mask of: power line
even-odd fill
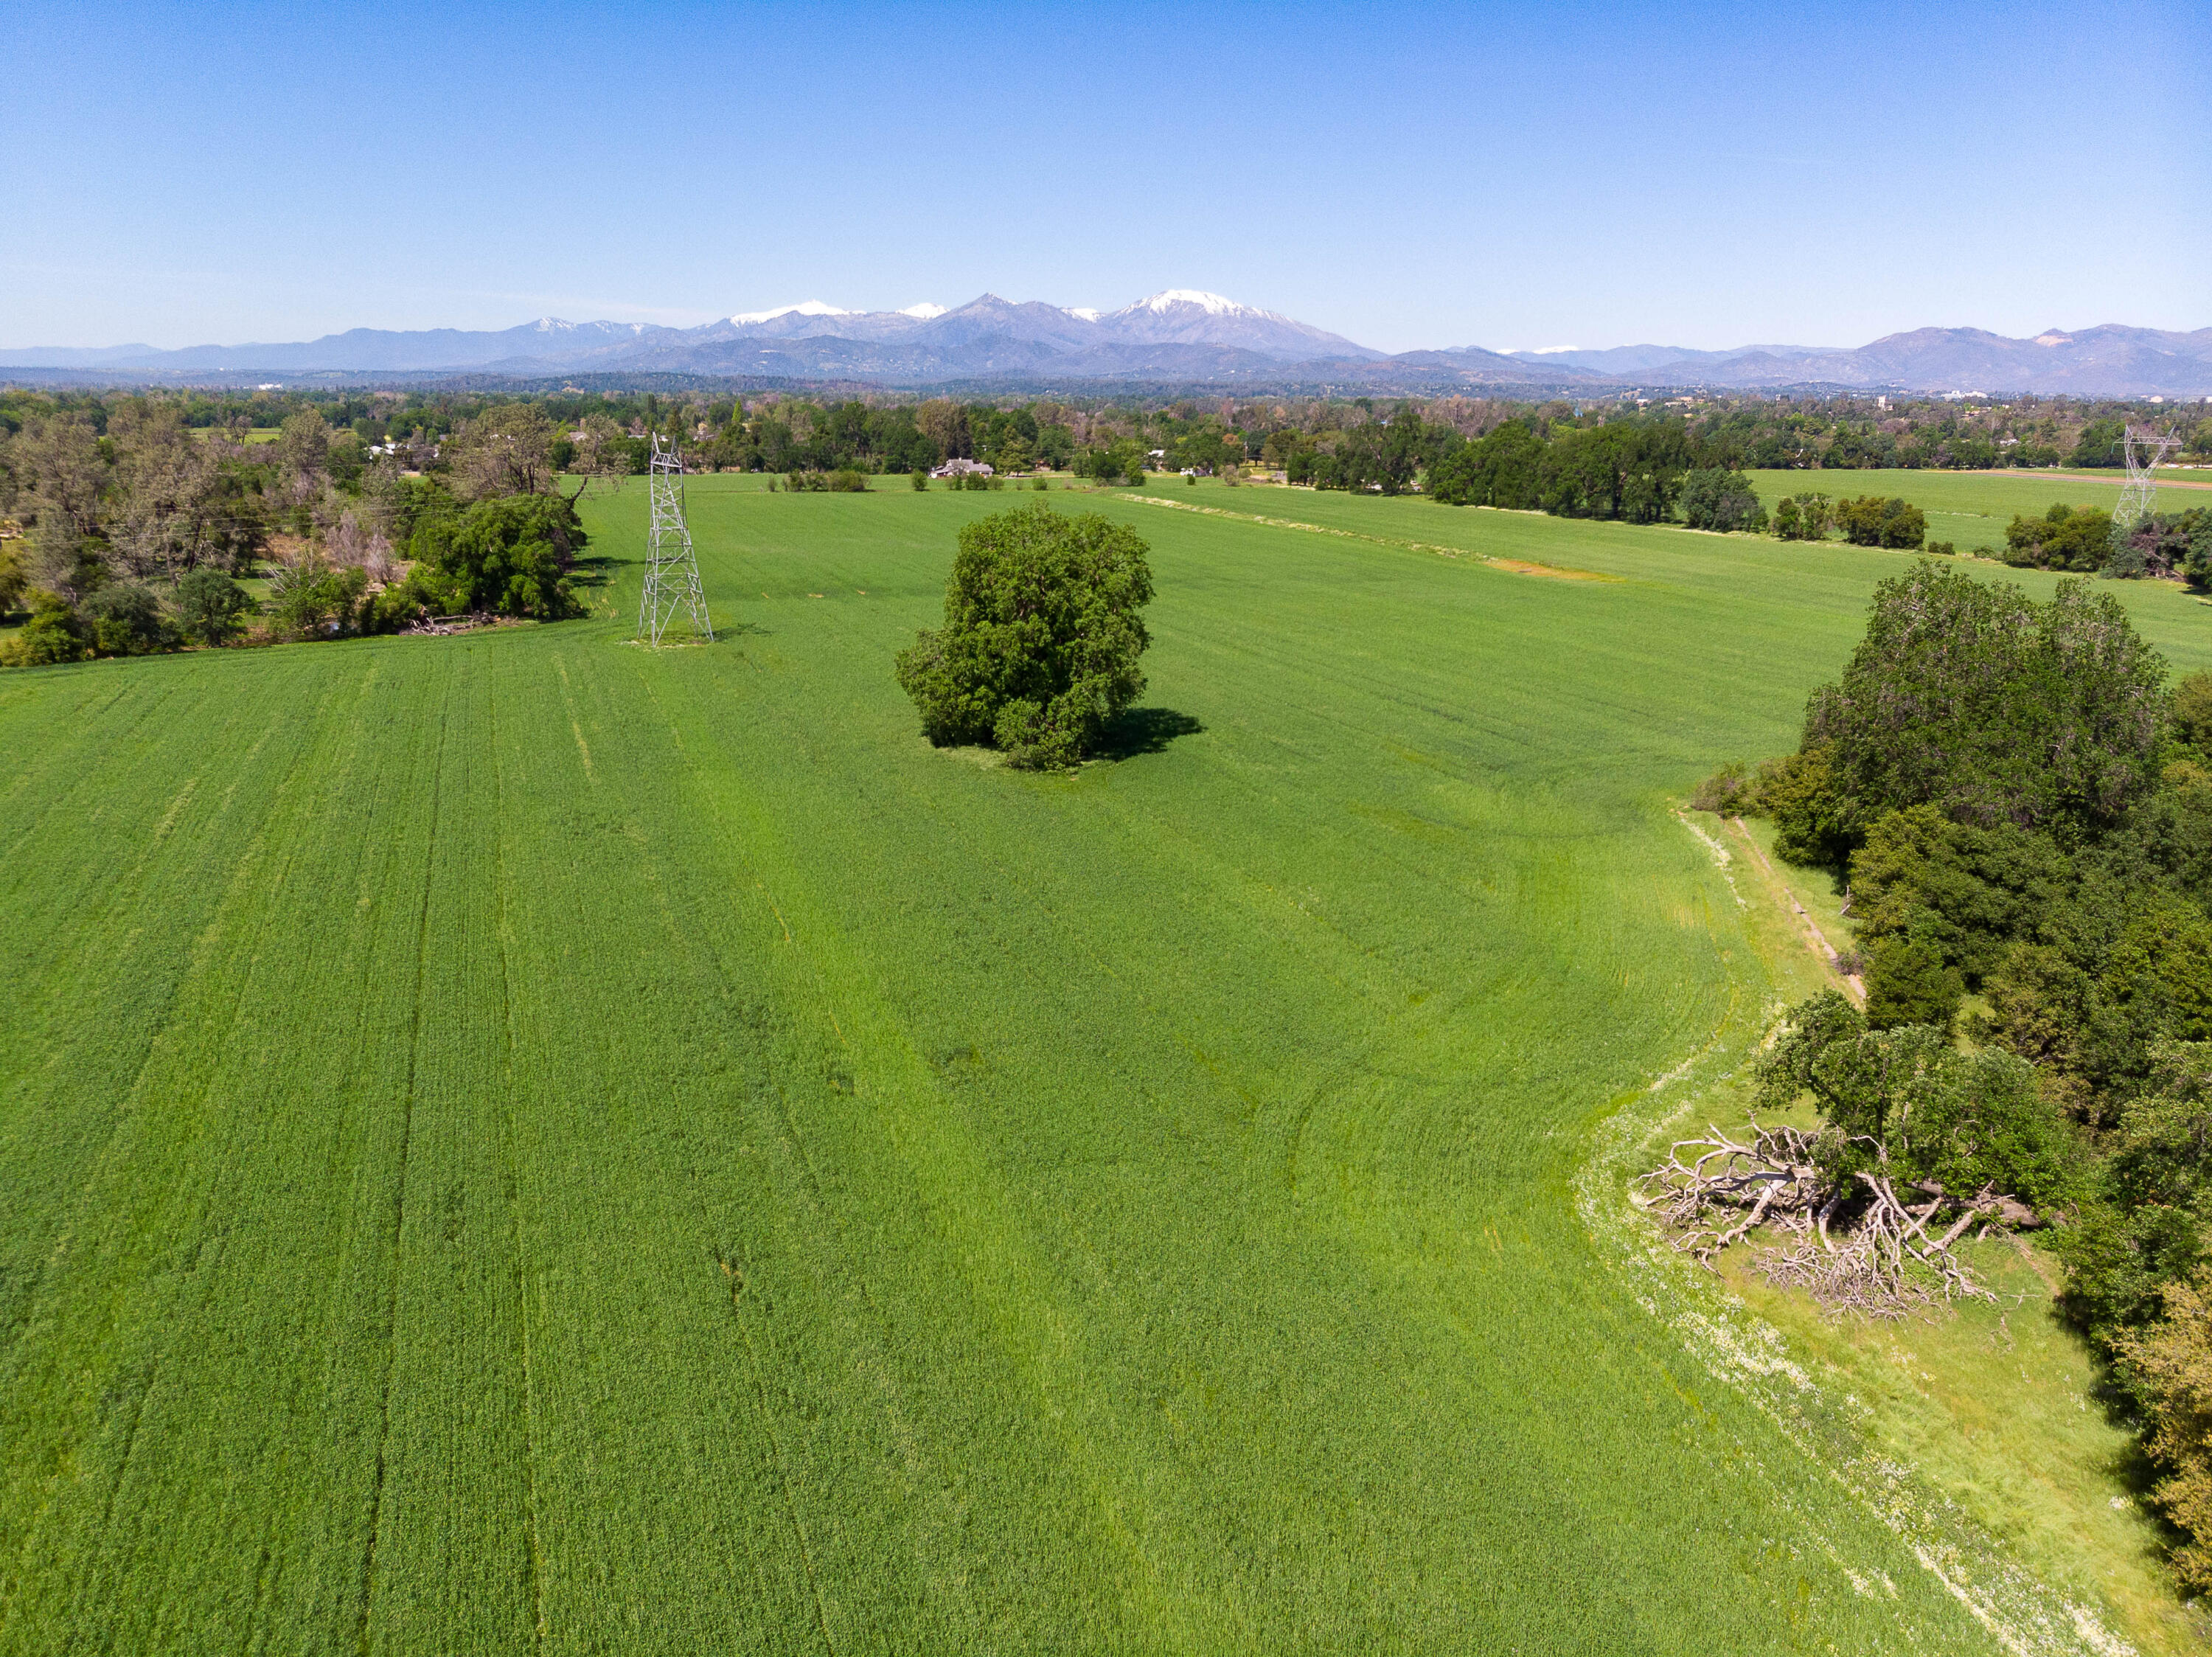
[[[656,648],[679,607],[689,611],[695,634],[711,642],[713,634],[684,513],[683,462],[672,440],[665,448],[657,433],[653,437],[649,473],[650,518],[647,570],[641,598],[638,634]]]

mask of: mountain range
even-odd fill
[[[894,311],[848,311],[817,301],[736,314],[694,328],[548,318],[501,331],[356,329],[311,341],[159,350],[151,346],[0,348],[0,379],[21,370],[40,378],[184,380],[254,375],[471,375],[531,378],[581,374],[676,374],[914,386],[984,381],[1034,384],[1099,381],[1414,389],[1609,391],[1638,388],[1833,389],[2173,397],[2212,395],[2212,327],[2184,333],[2110,325],[2016,340],[1975,328],[1924,328],[1849,349],[1765,344],[1715,351],[1652,344],[1497,352],[1475,346],[1389,354],[1280,314],[1194,289],[1170,289],[1111,312],[981,296],[954,309],[924,302]]]

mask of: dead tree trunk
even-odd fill
[[[1999,1228],[2027,1228],[2040,1223],[2032,1207],[1987,1187],[1968,1197],[1949,1193],[1930,1181],[1899,1188],[1877,1144],[1875,1168],[1836,1176],[1825,1167],[1816,1136],[1794,1128],[1759,1128],[1754,1122],[1747,1138],[1732,1137],[1713,1126],[1705,1136],[1674,1142],[1666,1161],[1636,1181],[1640,1201],[1675,1234],[1674,1246],[1712,1269],[1717,1255],[1768,1227],[1779,1235],[1755,1249],[1753,1266],[1772,1283],[1805,1289],[1829,1309],[1890,1319],[1939,1301],[1996,1298],[1954,1251],[1961,1236],[1978,1220]],[[1940,1233],[1929,1229],[1941,1217],[1949,1222]]]

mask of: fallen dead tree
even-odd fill
[[[1636,1181],[1644,1204],[1675,1234],[1674,1246],[1711,1269],[1720,1253],[1764,1232],[1753,1253],[1753,1269],[1776,1285],[1804,1289],[1832,1310],[1891,1319],[1940,1301],[1997,1298],[1954,1251],[1965,1234],[2032,1228],[2043,1223],[2031,1206],[1988,1186],[1969,1194],[1946,1191],[1938,1181],[1902,1181],[1889,1170],[1886,1148],[1871,1136],[1811,1133],[1792,1127],[1759,1127],[1754,1121],[1741,1138],[1710,1126],[1705,1135],[1674,1142],[1666,1161]]]
[[[479,612],[440,617],[422,616],[400,631],[407,635],[449,636],[483,627],[514,624],[514,619],[492,612]]]
[[[1941,1301],[1996,1298],[1958,1253],[1966,1235],[2026,1231],[2065,1209],[2078,1192],[2081,1163],[2076,1140],[2033,1066],[2008,1051],[1962,1051],[1947,1030],[1921,1024],[1872,1028],[1857,1006],[1832,990],[1790,1009],[1753,1066],[1755,1107],[1777,1112],[1809,1103],[1822,1124],[1817,1130],[1751,1124],[1738,1136],[1717,1129],[1674,1143],[1665,1161],[1636,1181],[1639,1199],[1675,1234],[1675,1246],[1711,1268],[1727,1249],[1749,1242],[1755,1269],[1774,1283],[1806,1289],[1827,1307],[1891,1318]]]

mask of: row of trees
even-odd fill
[[[2072,507],[2057,503],[2039,518],[2017,514],[2008,526],[2003,560],[2011,565],[2076,572],[2095,572],[2115,577],[2179,576],[2200,586],[2212,586],[2212,510],[2197,507],[2177,514],[2154,514],[2130,526],[2125,534],[2117,533],[2112,514],[2094,506]]]
[[[2057,1221],[2052,1243],[2068,1270],[2063,1306],[2104,1355],[2168,1476],[2158,1494],[2169,1516],[2195,1538],[2175,1557],[2191,1588],[2212,1587],[2212,1422],[2198,1405],[2212,1383],[2212,673],[2196,673],[2168,690],[2166,668],[2112,598],[2069,581],[2045,604],[2014,588],[1924,564],[1879,588],[1865,635],[1840,679],[1812,697],[1799,750],[1750,777],[1733,767],[1705,785],[1705,804],[1771,813],[1784,856],[1838,868],[1848,880],[1867,993],[1862,1038],[1838,1028],[1835,1009],[1801,1009],[1795,1025],[1856,1081],[1858,1104],[1822,1098],[1816,1069],[1801,1066],[1784,1093],[1812,1088],[1834,1134],[1832,1154],[1881,1157],[1889,1173],[1938,1194],[1999,1189],[2027,1205],[2019,1222]],[[1960,1016],[1968,991],[1986,1009]]]
[[[702,385],[692,393],[596,393],[568,388],[536,399],[556,429],[553,461],[565,470],[591,447],[612,448],[633,471],[642,472],[650,435],[678,438],[699,464],[768,471],[912,472],[959,457],[987,461],[1003,472],[1069,466],[1079,454],[1133,440],[1162,469],[1208,473],[1257,460],[1292,473],[1294,480],[1352,488],[1409,489],[1403,451],[1417,450],[1416,473],[1442,457],[1443,433],[1472,441],[1517,417],[1546,442],[1632,417],[1682,424],[1702,470],[2036,464],[2115,465],[2125,406],[2028,398],[1994,407],[1921,398],[1877,409],[1865,398],[1785,401],[1752,396],[1678,399],[1650,415],[1622,402],[1511,404],[1482,399],[1284,398],[1029,399],[1018,404],[878,395],[836,403],[775,392],[741,398]],[[394,444],[412,466],[434,464],[441,444],[502,399],[432,388],[403,392],[183,392],[158,399],[186,430],[263,435],[302,411],[319,413],[331,437],[328,469],[341,480]],[[4,437],[54,413],[79,416],[104,442],[111,417],[146,406],[143,399],[106,393],[0,392],[0,472],[4,472]],[[2196,419],[2185,433],[2196,453],[2212,454],[2212,421]],[[602,433],[590,447],[568,435],[589,427]],[[1409,442],[1408,415],[1424,435]],[[2171,424],[2173,410],[2150,416]]]
[[[0,542],[0,610],[28,608],[31,619],[8,648],[8,660],[22,666],[236,642],[339,637],[405,626],[428,615],[479,612],[551,618],[575,612],[574,561],[585,541],[570,500],[556,492],[554,450],[562,438],[542,410],[524,404],[488,406],[436,447],[434,472],[410,476],[394,454],[368,458],[351,431],[333,431],[313,408],[289,415],[272,442],[246,442],[224,426],[187,427],[176,403],[148,399],[109,407],[101,430],[76,410],[34,417],[6,440],[0,504],[21,533]],[[596,464],[610,475],[628,466],[613,446],[619,430],[602,417],[607,445]],[[238,582],[273,566],[264,602],[253,600]]]
[[[1544,437],[1530,422],[1511,418],[1474,442],[1446,438],[1425,479],[1431,496],[1446,504],[1480,505],[1645,523],[1680,521],[1693,527],[1723,532],[1763,530],[1770,520],[1746,475],[1713,463],[1696,436],[1680,419],[1630,417],[1593,427],[1570,427]]]

